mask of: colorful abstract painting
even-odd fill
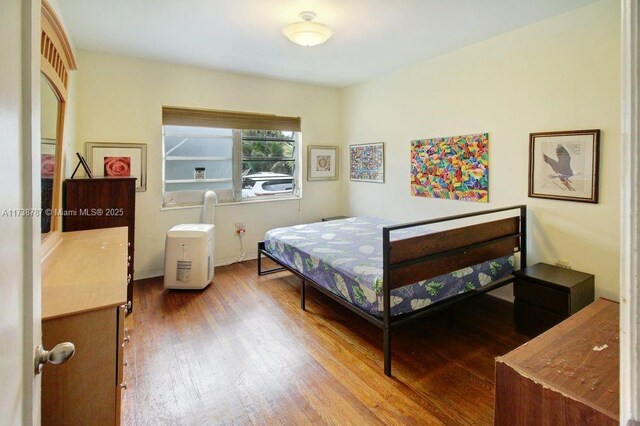
[[[488,133],[419,140],[411,141],[411,191],[414,196],[480,202],[488,202]]]
[[[350,155],[350,180],[357,181],[384,183],[384,143],[379,143],[349,145]]]

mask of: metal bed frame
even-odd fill
[[[526,237],[527,217],[526,204],[507,207],[383,227],[383,310],[382,317],[375,316],[348,302],[282,262],[266,251],[264,240],[258,242],[258,275],[262,276],[287,270],[302,279],[300,307],[305,311],[306,283],[310,284],[314,288],[384,331],[383,333],[384,374],[391,377],[391,333],[392,327],[412,321],[449,307],[453,304],[496,289],[513,281],[515,276],[510,274],[483,287],[441,300],[416,311],[392,317],[390,311],[390,290],[410,284],[520,251],[520,268],[526,268],[526,253],[527,241]],[[495,221],[441,231],[402,240],[391,241],[391,231],[503,212],[519,209],[519,215]],[[262,270],[262,255],[281,266],[268,270]]]

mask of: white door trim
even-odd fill
[[[639,162],[640,146],[638,141],[640,117],[639,105],[640,101],[639,83],[640,61],[638,53],[640,46],[639,28],[640,16],[640,3],[636,0],[622,0],[622,129],[621,162],[622,169],[621,190],[622,199],[621,212],[621,229],[620,348],[620,425],[638,424],[640,420],[640,395],[639,391],[640,375],[639,361],[640,353],[640,318],[637,311],[640,306],[640,293],[638,289],[638,270],[640,263],[640,255],[638,251],[640,214],[639,198],[637,192],[640,187],[640,166]]]
[[[24,0],[22,4],[22,109],[22,160],[23,208],[38,210],[41,206],[40,155],[41,134],[40,125],[40,72],[41,0]],[[36,346],[41,344],[41,250],[40,217],[31,217],[24,221],[23,311],[23,424],[40,425],[41,378],[34,374],[34,359]]]

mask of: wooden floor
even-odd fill
[[[453,310],[393,329],[393,378],[384,377],[382,366],[382,334],[380,330],[308,286],[306,312],[299,308],[299,280],[286,272],[258,278],[255,260],[216,269],[214,283],[203,291],[164,291],[161,278],[138,281],[134,287],[134,314],[127,319],[131,327],[131,342],[126,352],[128,389],[123,392],[123,423],[129,425],[290,424],[474,424],[492,424],[494,400],[494,357],[507,353],[528,339],[514,331],[511,304],[485,295],[456,306]]]

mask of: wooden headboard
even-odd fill
[[[388,258],[388,264],[391,289],[431,278],[463,268],[511,254],[521,250],[521,216],[516,216],[489,222],[442,231],[395,241],[389,240],[389,251],[384,253]],[[415,226],[421,226],[418,222]]]

